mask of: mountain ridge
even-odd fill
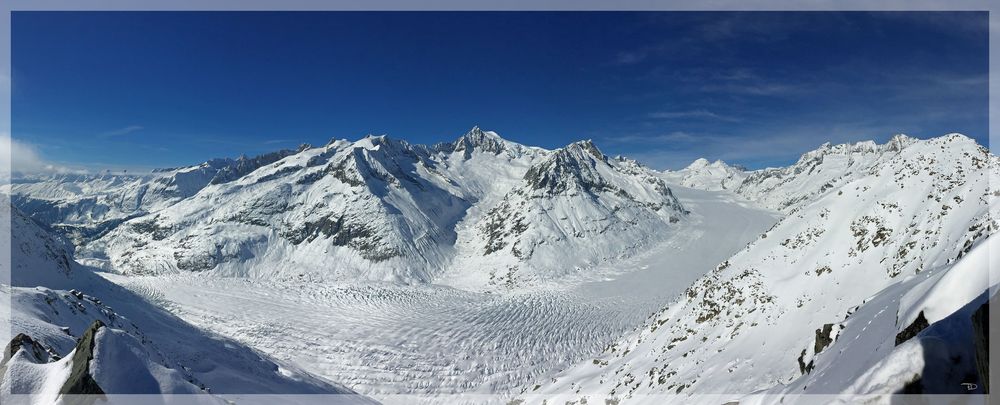
[[[450,268],[457,256],[487,256],[496,252],[494,241],[472,252],[462,250],[484,238],[499,241],[483,231],[486,214],[497,211],[512,190],[519,190],[534,199],[581,198],[593,209],[589,212],[561,210],[572,231],[553,224],[532,246],[544,240],[552,249],[597,231],[589,222],[610,224],[627,216],[629,223],[650,222],[631,234],[635,241],[580,261],[579,267],[637,250],[635,246],[652,243],[663,227],[683,219],[684,209],[654,172],[634,162],[616,161],[606,156],[590,141],[579,141],[551,151],[507,141],[494,132],[475,127],[453,142],[429,147],[382,135],[368,135],[354,142],[335,140],[322,147],[304,146],[251,158],[217,161],[161,173],[150,184],[190,185],[177,193],[145,188],[141,204],[103,210],[101,201],[121,200],[114,188],[98,198],[93,193],[48,203],[55,213],[46,217],[43,209],[34,212],[58,227],[83,228],[74,238],[88,263],[133,274],[158,274],[182,271],[211,272],[233,276],[350,280],[361,279],[427,283]],[[88,215],[74,217],[72,204],[90,198]],[[550,257],[534,265],[543,274],[562,264]],[[534,214],[544,220],[555,207],[537,203]],[[513,254],[531,262],[534,249]],[[195,182],[178,181],[210,169]],[[459,232],[459,222],[470,228],[480,232]],[[323,264],[327,257],[337,258],[337,266]],[[19,200],[24,207],[43,202]],[[18,186],[28,196],[33,186]],[[612,216],[626,206],[619,219]],[[127,185],[133,190],[138,179]],[[471,244],[458,239],[471,238]]]

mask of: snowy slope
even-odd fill
[[[746,170],[740,167],[730,165],[720,160],[710,163],[707,159],[699,158],[683,169],[675,171],[665,171],[660,175],[668,181],[688,187],[712,191],[723,190],[732,190],[738,187],[749,174]]]
[[[751,172],[735,189],[736,193],[765,207],[785,212],[792,212],[802,205],[832,190],[837,186],[869,175],[874,167],[894,158],[905,148],[919,141],[905,135],[896,135],[887,143],[879,145],[872,141],[833,145],[827,142],[815,150],[807,152],[793,165],[781,168],[770,168]]]
[[[370,136],[353,143],[338,141],[319,148],[309,148],[228,183],[209,185],[196,195],[158,212],[127,221],[87,248],[107,255],[113,268],[126,273],[143,274],[214,270],[222,274],[261,277],[306,277],[324,279],[362,278],[426,282],[430,270],[442,266],[455,236],[451,228],[469,204],[447,190],[451,186],[440,176],[424,151],[397,140]]]
[[[997,229],[995,192],[989,188],[989,177],[999,175],[996,157],[967,137],[953,134],[929,140],[906,140],[905,147],[872,147],[879,164],[865,166],[865,172],[846,177],[829,173],[816,173],[821,180],[840,178],[827,192],[800,202],[796,210],[760,238],[690,286],[684,296],[657,312],[642,326],[595,357],[549,379],[540,380],[539,394],[562,394],[568,399],[636,398],[654,402],[665,399],[646,395],[681,395],[685,403],[729,401],[765,389],[781,391],[808,385],[820,393],[890,393],[902,388],[894,378],[861,386],[842,379],[851,372],[821,375],[795,382],[803,376],[864,363],[854,362],[848,352],[871,357],[862,345],[888,341],[914,323],[921,309],[929,323],[946,318],[953,309],[963,307],[986,289],[981,268],[982,256],[964,257]],[[839,335],[854,333],[862,343],[839,356],[827,347]],[[962,279],[972,280],[961,293],[941,293],[924,299],[931,286]],[[821,158],[847,170],[851,157]],[[867,327],[874,316],[880,316],[877,327]],[[808,384],[816,379],[828,382],[821,386]],[[891,303],[896,297],[903,305]],[[953,286],[942,291],[956,292]]]
[[[49,403],[61,393],[150,394],[220,394],[273,393],[351,394],[347,389],[330,383],[287,365],[279,365],[245,346],[195,328],[125,289],[110,283],[74,261],[65,241],[49,234],[15,209],[9,213],[12,238],[12,286],[0,289],[0,300],[7,309],[12,340],[3,362],[0,386],[5,393],[33,395],[31,402]]]
[[[811,360],[814,367],[812,371],[787,384],[782,384],[756,394],[762,402],[779,403],[783,398],[793,399],[798,395],[825,395],[848,402],[854,394],[870,396],[872,402],[891,402],[886,394],[906,390],[910,393],[958,394],[983,393],[983,381],[977,378],[974,332],[972,318],[975,311],[986,302],[987,292],[985,286],[1000,275],[987,273],[998,269],[997,262],[990,263],[990,252],[1000,248],[1000,237],[993,236],[976,245],[966,256],[947,268],[924,277],[914,277],[883,290],[857,308],[844,321],[836,323],[833,341]],[[970,391],[963,383],[974,384],[979,387]],[[922,318],[926,323],[903,320]],[[914,324],[923,325],[923,329],[913,328]]]

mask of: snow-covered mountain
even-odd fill
[[[537,281],[636,253],[640,247],[655,242],[670,225],[684,218],[684,210],[654,172],[631,161],[609,159],[587,140],[553,151],[521,145],[475,127],[454,142],[428,147],[382,136],[369,136],[354,142],[338,140],[321,147],[304,146],[295,151],[283,151],[252,159],[228,160],[182,169],[167,169],[162,177],[129,180],[136,184],[115,186],[101,184],[74,188],[62,180],[19,184],[13,190],[23,207],[32,208],[40,202],[65,208],[73,215],[48,215],[44,209],[33,212],[59,230],[67,220],[88,228],[101,221],[106,224],[90,238],[76,238],[86,262],[129,274],[155,274],[208,271],[222,275],[261,278],[327,280],[385,280],[409,283],[428,282],[459,265],[456,277],[472,276],[480,284],[512,285],[516,266],[528,269],[518,277]],[[123,188],[177,183],[178,175],[207,171],[211,176],[203,175],[181,193],[158,190],[140,204],[102,213],[101,217],[84,215],[81,201],[109,199]],[[600,247],[568,259],[564,253],[585,245]],[[76,193],[57,192],[71,187]]]
[[[895,158],[901,151],[919,140],[903,135],[895,135],[889,142],[879,145],[872,141],[833,145],[827,142],[815,150],[803,154],[795,164],[781,168],[770,168],[751,172],[735,189],[736,193],[763,206],[785,212],[792,212],[804,203],[829,192],[839,185],[870,175],[873,168]],[[947,136],[961,136],[956,133]]]
[[[11,184],[9,192],[15,205],[32,218],[71,238],[77,244],[82,244],[99,237],[125,220],[159,210],[198,193],[201,189],[211,184],[223,184],[234,180],[260,167],[274,162],[296,151],[282,150],[250,158],[243,156],[237,159],[213,159],[198,165],[186,167],[159,169],[144,175],[112,174],[67,174],[18,176]]]
[[[471,269],[489,270],[489,283],[514,286],[525,280],[554,279],[579,269],[593,266],[603,261],[634,255],[669,232],[671,224],[680,221],[687,213],[661,179],[635,162],[623,159],[613,160],[605,156],[591,141],[580,141],[557,150],[530,166],[519,183],[509,191],[476,222],[473,228],[477,233],[454,267],[463,271]]]
[[[824,147],[803,156],[795,166],[752,174],[741,188],[741,194],[755,196],[768,205],[792,212],[784,220],[689,287],[687,292],[651,316],[646,323],[589,361],[541,381],[531,394],[554,394],[574,401],[586,396],[592,401],[631,398],[639,402],[659,403],[670,398],[686,403],[777,402],[802,394],[875,395],[875,403],[889,402],[888,393],[917,390],[939,393],[965,393],[964,383],[978,384],[971,315],[986,299],[988,269],[997,265],[988,250],[1000,247],[996,236],[997,192],[989,186],[990,178],[1000,175],[997,157],[965,135],[952,134],[928,140],[897,137],[884,146],[870,143]],[[740,399],[750,393],[773,395]]]
[[[71,246],[59,237],[48,233],[19,211],[8,206],[3,214],[10,218],[11,245],[11,286],[0,287],[0,305],[9,306],[0,313],[11,317],[4,320],[10,327],[11,336],[4,336],[7,345],[0,367],[0,392],[13,403],[55,403],[61,395],[86,394],[203,394],[196,399],[205,403],[225,403],[226,394],[351,394],[336,397],[354,403],[370,402],[348,390],[285,364],[280,365],[253,350],[234,341],[209,334],[182,321],[133,293],[107,281],[73,260]],[[30,398],[8,397],[30,393]]]
[[[730,165],[720,160],[710,163],[707,159],[699,158],[683,169],[675,171],[665,171],[661,176],[672,183],[688,187],[712,191],[721,190],[732,190],[738,187],[749,174],[743,167]]]

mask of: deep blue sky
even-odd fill
[[[356,139],[368,133],[385,134],[417,143],[449,142],[477,124],[518,142],[552,148],[585,138],[593,138],[606,153],[630,155],[656,168],[680,168],[699,156],[757,167],[788,164],[825,141],[885,140],[896,132],[925,138],[959,131],[987,143],[987,15],[983,13],[539,13],[374,13],[258,13],[15,12],[12,17],[12,136],[46,160],[73,167],[133,169],[196,163],[212,157],[260,153],[304,143],[323,144],[332,138]]]

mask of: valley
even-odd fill
[[[326,284],[221,278],[190,275],[135,277],[103,274],[109,279],[161,305],[191,323],[232,338],[377,399],[390,400],[400,394],[485,394],[513,396],[520,387],[544,375],[585,360],[641,321],[662,304],[676,297],[693,281],[778,221],[779,213],[742,205],[729,193],[673,187],[679,201],[692,211],[692,218],[665,241],[641,255],[589,270],[586,277],[567,278],[528,290],[482,293],[440,285],[350,284]],[[440,284],[451,282],[445,275]]]

